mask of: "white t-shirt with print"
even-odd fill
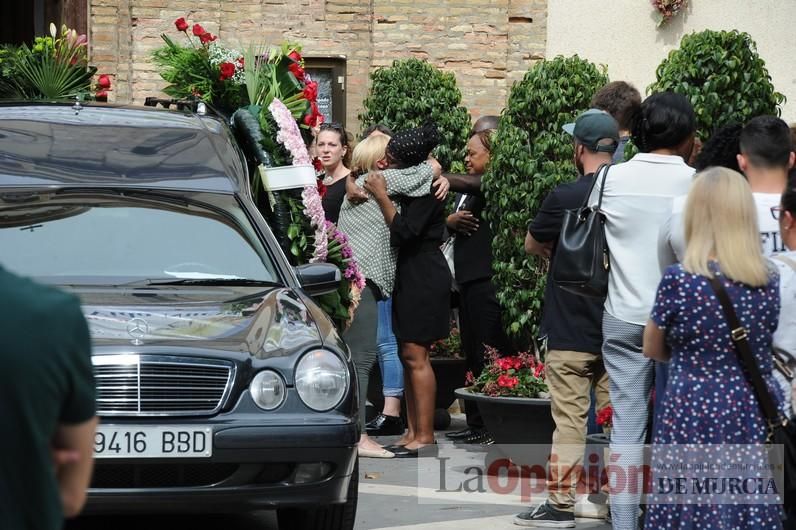
[[[672,204],[672,212],[668,219],[661,225],[658,240],[658,259],[661,272],[674,263],[680,263],[684,258],[686,246],[684,228],[684,212],[687,195],[675,198]],[[752,193],[756,205],[763,255],[768,256],[786,250],[780,234],[778,221],[772,216],[771,207],[780,205],[780,194],[764,193]]]

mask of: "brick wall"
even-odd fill
[[[301,42],[307,57],[345,57],[347,64],[346,100],[348,128],[358,130],[357,116],[368,87],[368,74],[373,69],[388,65],[396,58],[414,56],[426,59],[436,66],[455,73],[466,104],[474,116],[497,113],[502,109],[512,82],[520,78],[535,60],[542,58],[546,43],[546,0],[126,0],[90,0],[90,32],[92,61],[101,72],[113,74],[117,80],[110,98],[115,101],[141,103],[146,96],[157,94],[163,83],[148,55],[162,44],[160,33],[174,34],[173,21],[182,16],[201,24],[228,45],[244,47],[250,43],[278,43],[286,39]]]

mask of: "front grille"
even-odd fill
[[[233,364],[224,361],[149,355],[105,355],[93,357],[98,413],[104,416],[154,416],[177,415],[204,415],[216,413],[221,407],[232,382],[233,374]]]
[[[91,488],[105,489],[128,488],[150,488],[191,487],[210,486],[226,480],[238,470],[239,464],[223,463],[207,463],[203,464],[96,464],[91,483]]]

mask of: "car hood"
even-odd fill
[[[91,287],[69,289],[80,298],[95,347],[116,346],[139,347],[165,347],[215,349],[231,352],[244,352],[256,358],[291,355],[306,348],[323,344],[323,339],[316,321],[317,315],[292,289],[277,287],[166,287],[135,289]]]

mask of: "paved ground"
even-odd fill
[[[356,530],[497,530],[519,528],[511,523],[515,514],[527,508],[527,502],[523,503],[519,487],[511,488],[511,477],[503,476],[498,479],[479,478],[477,469],[484,469],[484,460],[494,456],[492,452],[472,447],[467,450],[454,448],[452,444],[442,443],[439,458],[421,458],[416,460],[364,458],[360,460],[360,491]],[[142,530],[212,529],[217,530],[278,530],[273,513],[262,513],[248,516],[214,517],[106,517],[85,519],[67,526],[67,530]],[[577,527],[592,530],[608,530],[611,526],[598,519],[580,518]],[[454,416],[450,431],[464,428],[463,416]],[[532,503],[540,502],[544,496],[532,495]],[[594,512],[599,507],[587,506],[582,509]],[[441,443],[444,439],[444,432],[439,432],[437,436]],[[381,442],[390,442],[395,438],[383,438]],[[481,493],[469,493],[477,490]]]

